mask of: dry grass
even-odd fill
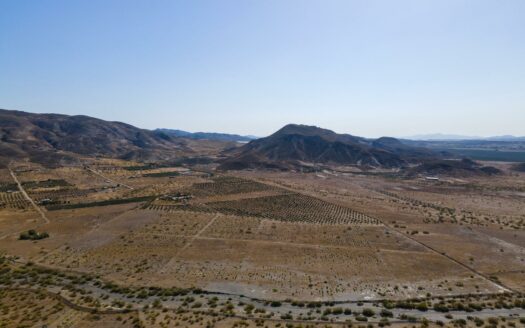
[[[234,177],[220,175],[209,177],[202,173],[175,167],[129,170],[143,164],[104,160],[89,164],[108,179],[93,174],[81,167],[50,169],[34,167],[16,172],[23,182],[30,182],[62,179],[69,184],[31,190],[30,195],[37,199],[48,197],[64,203],[86,203],[103,200],[185,193],[194,196],[188,203],[157,199],[150,202],[50,211],[46,212],[52,222],[38,228],[49,233],[51,237],[37,242],[18,241],[15,232],[39,223],[35,212],[11,209],[0,210],[0,226],[8,237],[0,241],[0,251],[56,267],[93,273],[124,285],[176,287],[194,287],[270,299],[337,300],[394,298],[398,299],[434,295],[497,292],[499,287],[482,276],[492,276],[512,288],[519,289],[525,285],[523,278],[525,237],[519,221],[523,216],[524,202],[504,177],[493,184],[483,180],[461,181],[444,181],[438,185],[422,180],[400,180],[338,173],[321,175],[293,173],[243,172]],[[164,172],[181,172],[179,176],[148,177],[143,175]]]

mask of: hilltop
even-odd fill
[[[325,166],[338,165],[356,166],[362,169],[391,169],[410,174],[439,174],[455,176],[498,174],[497,170],[483,167],[474,162],[443,161],[447,157],[451,157],[450,153],[417,146],[408,142],[389,137],[371,139],[345,134],[339,134],[327,129],[314,126],[288,124],[270,136],[251,141],[239,147],[234,135],[204,134],[193,136],[178,136],[163,129],[158,129],[153,131],[141,129],[125,123],[107,121],[83,115],[72,116],[56,114],[34,114],[20,111],[0,110],[0,166],[6,166],[11,160],[24,159],[53,166],[77,161],[79,156],[116,158],[130,160],[155,162],[160,161],[202,163],[219,163],[219,170],[262,169],[306,169],[321,165]]]
[[[391,137],[383,137],[376,139],[371,139],[345,134],[338,134],[333,131],[314,126],[288,124],[270,136],[252,141],[241,147],[235,148],[224,153],[225,157],[218,169],[227,170],[258,169],[277,169],[281,170],[296,169],[307,169],[317,166],[353,166],[363,169],[388,169],[397,171],[403,176],[420,175],[468,176],[477,175],[493,175],[502,173],[497,169],[481,165],[469,159],[461,159],[448,152],[419,147]]]
[[[138,128],[131,125],[119,122],[111,122],[83,115],[73,116],[54,114],[36,114],[19,111],[6,110],[0,109],[0,165],[5,165],[12,159],[26,158],[36,162],[55,164],[61,161],[74,159],[75,155],[96,156],[103,156],[116,158],[141,160],[150,159],[164,159],[193,152],[185,144],[182,139],[159,133]]]
[[[299,166],[305,163],[320,163],[350,165],[389,168],[400,168],[412,163],[428,158],[439,157],[438,153],[422,148],[405,145],[395,138],[385,137],[373,140],[347,134],[338,134],[330,130],[313,126],[290,124],[285,126],[270,136],[252,141],[245,145],[227,153],[228,158],[221,165],[221,169],[270,168],[287,168]]]
[[[257,138],[253,136],[245,136],[234,134],[221,133],[211,132],[190,132],[182,130],[174,129],[166,129],[156,129],[153,131],[164,133],[171,136],[180,137],[199,140],[210,140],[232,142],[248,142]]]

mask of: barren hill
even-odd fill
[[[338,134],[330,130],[312,126],[289,124],[268,137],[255,140],[226,154],[230,157],[221,164],[221,169],[268,168],[285,168],[295,166],[301,163],[327,163],[389,168],[401,168],[408,164],[430,158],[438,157],[438,153],[421,148],[405,145],[396,139],[386,137],[373,140],[346,134]]]
[[[61,160],[74,158],[75,154],[94,156],[103,156],[127,159],[165,159],[180,154],[191,152],[182,139],[142,129],[121,122],[110,122],[86,116],[73,116],[54,114],[34,114],[20,111],[0,110],[0,165],[5,165],[12,159],[27,158],[35,162],[50,163],[55,163]]]
[[[384,137],[377,139],[369,139],[346,134],[338,134],[330,130],[312,126],[289,124],[268,137],[254,140],[240,147],[234,142],[188,139],[167,134],[158,130],[154,131],[141,129],[121,122],[111,122],[82,115],[76,116],[53,114],[34,114],[20,111],[0,110],[0,166],[5,166],[12,160],[23,159],[54,166],[74,161],[80,156],[98,156],[143,161],[170,161],[203,162],[210,163],[217,160],[217,154],[224,148],[219,168],[223,170],[257,168],[289,169],[317,165],[353,165],[368,169],[373,168],[400,169],[408,174],[437,174],[457,176],[479,174],[488,175],[500,173],[497,170],[479,165],[475,162],[445,161],[442,153],[424,148],[410,145],[394,138]]]
[[[499,169],[489,166],[484,166],[469,159],[463,159],[461,160],[429,160],[416,167],[407,170],[407,174],[412,175],[423,174],[437,176],[443,175],[447,176],[462,177],[486,175],[486,176],[497,175],[503,173]]]
[[[514,165],[513,165],[512,169],[515,171],[521,172],[525,172],[525,163],[519,163]]]

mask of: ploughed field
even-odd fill
[[[8,170],[0,170],[0,253],[16,266],[33,263],[40,268],[90,277],[131,290],[132,296],[101,295],[92,279],[80,281],[91,298],[109,300],[98,307],[137,310],[156,300],[157,316],[166,317],[160,309],[185,303],[154,296],[137,297],[141,290],[202,290],[228,303],[227,297],[243,297],[242,305],[230,309],[236,315],[246,315],[245,306],[250,299],[259,302],[375,302],[474,296],[479,297],[520,297],[525,290],[525,195],[520,191],[525,185],[525,175],[489,178],[494,180],[443,181],[407,180],[349,174],[336,171],[322,173],[264,172],[255,171],[223,173],[191,167],[156,166],[117,160],[88,159],[81,165],[50,169],[27,163],[13,165],[11,169],[27,196],[19,188]],[[66,325],[68,320],[87,326],[97,318],[85,313],[80,315],[41,290],[36,306],[41,310],[35,320],[45,319]],[[148,322],[148,313],[139,311],[122,314],[107,312],[108,327],[117,321],[124,326]],[[32,288],[6,291],[0,297],[10,302],[31,298]],[[273,319],[288,320],[287,312],[276,308]],[[74,295],[59,291],[72,302],[83,295],[79,289]],[[169,320],[181,323],[183,314],[179,313]],[[90,301],[82,300],[84,307],[94,306]],[[30,240],[20,240],[24,233]],[[59,289],[47,287],[53,293]],[[191,308],[192,300],[184,306]]]

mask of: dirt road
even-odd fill
[[[44,221],[46,225],[50,222],[43,210],[39,207],[27,193],[18,179],[16,175],[12,170],[13,169],[9,168],[9,171],[13,179],[17,184],[20,191],[23,195],[31,204],[39,214],[42,218]]]

